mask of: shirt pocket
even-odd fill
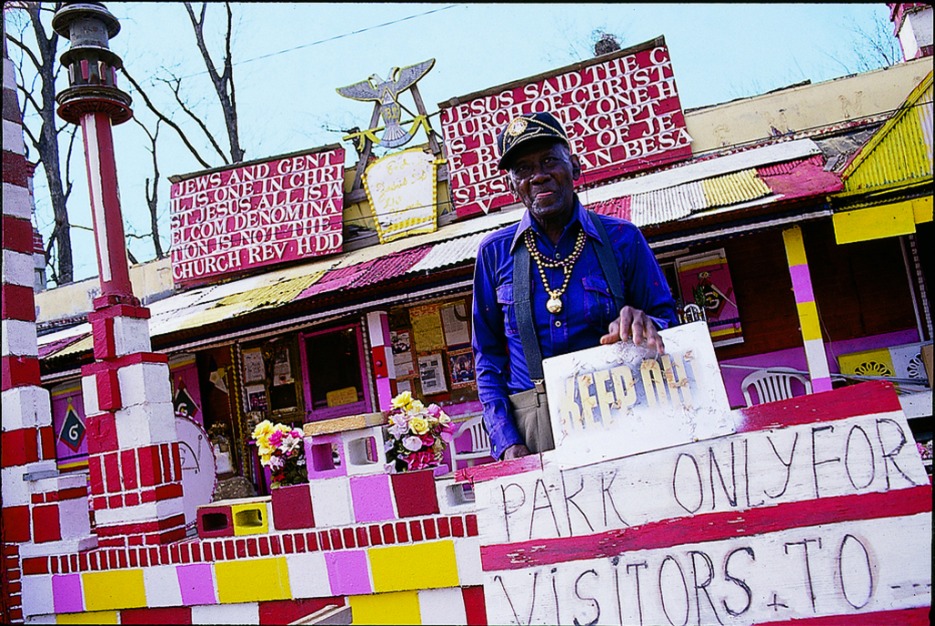
[[[607,283],[603,276],[592,276],[583,277],[585,313],[585,320],[589,326],[600,328],[602,332],[620,314],[616,309],[613,296]]]
[[[516,319],[515,304],[513,290],[513,283],[505,283],[500,285],[496,288],[497,300],[502,310],[504,327],[505,331],[507,335],[514,335],[518,334],[518,329]]]

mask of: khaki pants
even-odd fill
[[[546,395],[544,385],[540,382],[532,389],[514,394],[509,397],[518,431],[523,436],[526,446],[531,452],[536,453],[554,449],[554,444]]]

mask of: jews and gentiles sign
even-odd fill
[[[174,178],[170,191],[171,264],[175,284],[196,285],[219,276],[295,260],[341,252],[343,240],[342,230],[344,165],[344,149],[336,144],[306,152],[302,152],[193,175]]]
[[[771,623],[826,624],[843,616],[851,623],[927,623],[931,593],[931,486],[892,385],[876,381],[725,413],[718,394],[712,394],[703,372],[716,365],[703,322],[663,331],[670,366],[662,358],[618,359],[619,346],[605,346],[578,360],[578,369],[563,369],[566,385],[554,385],[555,367],[547,381],[550,407],[571,401],[579,406],[552,420],[561,433],[557,450],[460,472],[475,483],[488,623],[517,624],[736,624]],[[661,406],[662,387],[642,371],[661,370],[669,405]],[[695,415],[699,429],[693,432],[684,429],[683,415]],[[650,423],[659,414],[655,434],[638,423]],[[561,453],[582,439],[574,454]],[[666,431],[675,426],[679,442]]]
[[[578,184],[592,183],[691,157],[691,139],[686,129],[671,62],[663,37],[639,45],[546,73],[440,103],[440,117],[448,159],[449,180],[454,204],[459,217],[489,212],[514,202],[502,173],[497,166],[496,136],[518,114],[546,111],[553,113],[566,127],[574,152],[581,158],[583,175]]]

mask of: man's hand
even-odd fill
[[[614,343],[618,341],[626,341],[632,338],[633,343],[638,346],[644,345],[648,348],[654,348],[659,355],[664,354],[664,343],[652,319],[641,310],[626,306],[621,309],[619,318],[610,323],[608,333],[601,337],[600,343],[605,345]]]
[[[506,460],[518,458],[525,456],[530,455],[531,451],[523,444],[514,444],[506,449],[501,460]]]

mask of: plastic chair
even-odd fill
[[[469,466],[479,459],[491,458],[491,444],[487,433],[484,427],[482,415],[477,415],[461,423],[460,427],[455,433],[449,445],[452,467],[452,471],[458,470],[458,461],[467,461]],[[469,430],[472,447],[470,452],[458,452],[454,442],[463,434]]]
[[[747,407],[755,405],[748,388],[755,387],[759,401],[756,404],[776,401],[791,398],[798,394],[794,394],[792,388],[792,380],[797,381],[803,385],[806,394],[812,393],[811,383],[805,376],[790,368],[774,367],[753,372],[744,378],[741,385]]]

